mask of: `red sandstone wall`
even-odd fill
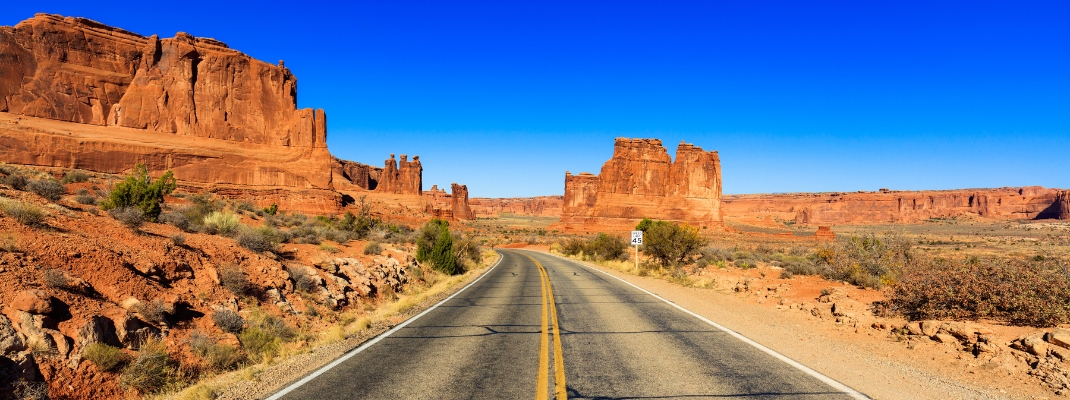
[[[573,176],[566,172],[561,221],[558,226],[566,231],[623,230],[631,229],[639,219],[646,217],[684,222],[701,227],[722,230],[723,222],[720,211],[721,185],[721,169],[716,151],[709,152],[683,142],[678,146],[676,163],[672,161],[660,140],[619,138],[615,141],[614,156],[604,164],[599,175],[583,174]]]
[[[563,196],[539,196],[528,198],[472,198],[470,203],[475,216],[481,218],[494,218],[503,213],[532,216],[560,218],[562,212]]]

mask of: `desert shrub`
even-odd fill
[[[164,200],[164,196],[171,193],[176,187],[176,181],[170,169],[154,182],[149,175],[146,167],[142,164],[137,164],[133,173],[115,186],[111,191],[108,199],[101,203],[101,208],[106,210],[129,207],[135,207],[141,210],[148,221],[156,221],[161,212],[161,205]]]
[[[243,201],[236,203],[234,207],[236,211],[241,212],[255,213],[257,209],[253,204],[248,202]]]
[[[483,253],[483,248],[473,237],[461,234],[457,234],[453,241],[454,243],[453,247],[456,258],[456,263],[462,267],[468,265],[475,267],[482,263]]]
[[[174,226],[179,229],[188,232],[192,231],[193,229],[191,222],[183,213],[171,211],[166,212],[162,212],[158,219],[159,222],[168,224]]]
[[[65,186],[59,182],[51,179],[43,179],[41,180],[35,180],[31,181],[26,184],[26,189],[31,192],[51,201],[58,201],[66,191]]]
[[[155,340],[151,340],[141,345],[138,355],[124,369],[120,377],[120,384],[144,394],[155,393],[168,384],[170,376],[175,370],[174,363],[171,359],[163,343]]]
[[[356,237],[356,234],[349,232],[332,228],[323,231],[323,239],[333,241],[339,244],[344,244]]]
[[[42,280],[46,286],[54,288],[66,290],[72,286],[72,282],[68,275],[64,271],[52,268],[47,268],[42,271]]]
[[[230,370],[238,367],[245,358],[244,354],[237,348],[228,344],[220,343],[214,338],[206,335],[200,331],[195,331],[190,335],[189,342],[192,352],[203,360],[207,367],[214,371],[221,371]]]
[[[378,241],[380,242],[389,239],[391,232],[387,227],[380,226],[376,226],[371,228],[367,230],[367,238],[373,241]]]
[[[207,193],[203,193],[188,197],[191,204],[187,207],[183,208],[180,213],[186,220],[189,226],[188,230],[197,230],[203,228],[205,218],[214,212],[222,211],[224,204]]]
[[[233,334],[238,334],[243,330],[246,321],[236,312],[228,309],[221,309],[212,314],[213,320],[217,327],[218,327],[225,332]]]
[[[627,259],[627,251],[629,244],[626,240],[620,237],[603,233],[599,233],[597,237],[587,244],[586,249],[586,253],[598,260],[602,261],[607,260],[612,260]]]
[[[281,241],[282,237],[276,229],[268,226],[262,226],[258,228],[247,228],[242,230],[239,234],[237,238],[239,245],[255,252],[276,251]]]
[[[203,225],[206,232],[210,234],[228,235],[237,231],[241,222],[236,214],[224,212],[214,211],[203,218]]]
[[[449,230],[449,222],[439,219],[431,219],[420,231],[417,237],[417,261],[430,263],[434,269],[449,275],[463,274],[463,266],[458,265],[453,248],[453,239]]]
[[[239,296],[247,294],[252,289],[252,284],[249,280],[247,275],[237,266],[230,265],[223,267],[219,270],[219,274],[220,284],[226,289],[232,293]]]
[[[73,170],[65,173],[60,182],[64,184],[76,183],[80,183],[87,182],[90,178],[88,174],[83,171],[79,170]]]
[[[697,266],[704,267],[710,265],[725,264],[725,263],[733,260],[732,251],[724,248],[713,246],[706,246],[699,250],[699,257],[697,261]]]
[[[780,266],[782,267],[781,276],[783,278],[790,278],[796,275],[822,275],[823,269],[811,260],[797,257],[793,257],[785,260]]]
[[[381,253],[382,249],[381,245],[377,242],[370,242],[365,246],[363,250],[363,254],[368,255],[377,255]]]
[[[566,255],[573,256],[578,255],[584,252],[586,248],[586,243],[581,239],[576,238],[572,238],[562,243],[561,248],[562,253]]]
[[[36,226],[42,224],[47,215],[43,209],[34,205],[13,200],[4,199],[0,199],[0,210],[6,215],[13,218],[18,222],[27,226]]]
[[[273,315],[255,311],[249,322],[249,327],[239,335],[239,340],[250,357],[256,361],[262,361],[274,357],[282,343],[291,340],[296,337],[296,332],[288,326],[280,318]]]
[[[17,379],[11,387],[11,395],[13,395],[15,399],[22,400],[46,400],[50,399],[47,382],[39,381],[31,381],[21,378]]]
[[[317,245],[321,243],[322,236],[324,229],[312,223],[307,223],[294,227],[289,231],[292,236],[291,240],[297,243],[308,244],[313,244]]]
[[[263,211],[266,214],[271,215],[273,216],[277,214],[278,210],[278,205],[274,203],[273,203],[268,207],[264,208]]]
[[[832,244],[823,246],[818,249],[814,258],[818,266],[822,268],[822,275],[827,279],[844,281],[864,287],[879,288],[895,282],[902,268],[913,260],[910,242],[898,236],[890,234],[880,236],[872,235],[842,239]]]
[[[930,319],[950,319],[969,320],[988,319],[1008,322],[1015,325],[1049,327],[1070,322],[1070,265],[1058,260],[1045,261],[984,259],[973,258],[968,260],[949,260],[943,259],[919,261],[910,264],[902,270],[890,296],[891,307],[911,320]]]
[[[104,343],[95,342],[87,345],[82,352],[82,356],[96,365],[99,370],[104,371],[113,371],[117,369],[127,362],[129,358],[121,349]]]
[[[147,322],[154,323],[158,325],[166,325],[168,321],[168,315],[170,311],[161,300],[157,299],[149,302],[138,302],[132,309]]]
[[[91,195],[83,189],[78,190],[80,193],[75,196],[74,200],[80,204],[87,205],[97,205],[97,198]]]
[[[698,229],[687,224],[680,224],[663,221],[654,221],[646,226],[643,249],[663,267],[676,267],[688,262],[706,244],[706,240],[699,235]],[[642,221],[639,226],[643,226]]]
[[[19,174],[10,174],[0,178],[0,183],[11,187],[16,190],[24,190],[29,180],[23,175]]]
[[[170,235],[171,242],[172,240],[173,245],[178,246],[184,246],[186,242],[186,236],[181,233],[177,233]]]
[[[318,284],[318,277],[308,269],[303,267],[296,267],[288,269],[289,278],[294,282],[294,290],[304,293],[310,293]]]
[[[114,208],[108,211],[109,215],[127,227],[134,230],[138,229],[145,222],[145,215],[141,209],[134,207],[123,207],[121,208]]]

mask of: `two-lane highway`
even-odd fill
[[[322,370],[274,395],[278,399],[491,399],[570,398],[593,399],[654,398],[856,398],[862,396],[825,377],[765,349],[609,275],[551,255],[520,250],[501,250],[502,260],[482,278],[458,294],[330,368]]]

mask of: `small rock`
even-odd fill
[[[1042,333],[1036,333],[1021,339],[1022,345],[1027,352],[1042,357],[1047,354],[1048,345],[1042,338]]]
[[[958,339],[951,335],[947,334],[936,334],[931,336],[932,339],[937,342],[947,344],[957,344],[959,343]]]
[[[1045,339],[1047,342],[1066,349],[1070,349],[1070,329],[1056,328],[1051,332],[1045,335]]]
[[[943,324],[939,321],[928,320],[920,322],[920,328],[925,336],[933,336],[940,332],[938,331]]]
[[[20,351],[25,349],[25,345],[20,335],[16,332],[9,319],[1,313],[0,316],[0,355]]]
[[[906,324],[904,328],[908,331],[910,335],[924,335],[924,332],[918,322],[911,322]]]
[[[52,310],[51,297],[46,294],[42,291],[34,289],[21,291],[15,298],[11,305],[17,310],[35,314],[49,314]]]

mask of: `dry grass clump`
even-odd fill
[[[141,345],[138,355],[124,368],[120,378],[120,385],[131,388],[142,394],[154,393],[164,388],[172,379],[172,375],[177,372],[177,367],[167,351],[166,346],[158,340],[150,340]]]
[[[283,235],[276,229],[269,226],[262,226],[258,228],[249,228],[243,229],[237,238],[239,245],[256,252],[275,252],[283,239]]]
[[[320,278],[306,268],[300,267],[296,267],[294,268],[289,268],[287,271],[291,279],[294,283],[294,289],[299,292],[304,293],[310,293],[317,285]]]
[[[36,226],[41,225],[48,214],[41,208],[34,205],[13,200],[5,199],[0,199],[0,211],[5,215],[13,218],[21,224],[28,226]]]
[[[133,306],[132,310],[138,314],[143,319],[147,322],[153,323],[159,325],[166,325],[168,322],[168,316],[171,310],[160,300],[159,299],[149,302],[140,302]]]
[[[861,237],[853,237],[839,240],[833,244],[819,248],[813,258],[825,279],[844,281],[860,286],[878,288],[895,283],[906,265],[910,265],[914,260],[910,242],[902,237],[892,234],[879,236],[871,234]]]
[[[89,182],[90,176],[86,172],[79,170],[73,170],[65,173],[60,182],[64,184]]]
[[[65,186],[60,182],[50,179],[44,179],[31,181],[26,184],[26,189],[50,201],[58,201],[66,191]]]
[[[238,215],[226,212],[214,211],[204,217],[203,224],[205,232],[210,234],[227,235],[237,232],[240,225],[240,221]]]
[[[118,348],[104,343],[94,342],[86,346],[82,352],[82,356],[96,365],[99,370],[107,372],[116,370],[129,361],[129,357]]]
[[[234,346],[219,342],[214,338],[206,335],[202,332],[196,331],[191,334],[189,340],[190,348],[194,354],[201,358],[207,368],[213,371],[223,371],[235,369],[246,359],[245,354],[241,350]]]
[[[370,242],[363,248],[363,254],[368,255],[377,255],[381,253],[382,249],[381,245],[377,242]]]
[[[298,334],[293,328],[287,326],[283,320],[278,317],[255,309],[249,320],[249,326],[238,335],[242,347],[253,361],[259,362],[269,360],[277,356],[282,343],[293,340]]]
[[[91,194],[87,189],[81,188],[76,192],[75,201],[80,204],[87,205],[97,205],[97,198]]]
[[[927,319],[946,319],[967,320],[990,319],[1026,326],[1049,327],[1070,322],[1070,263],[1053,259],[1005,260],[990,258],[982,259],[974,257],[966,260],[953,260],[939,259],[914,263],[904,270],[892,291],[890,302],[893,309],[914,320]]]

